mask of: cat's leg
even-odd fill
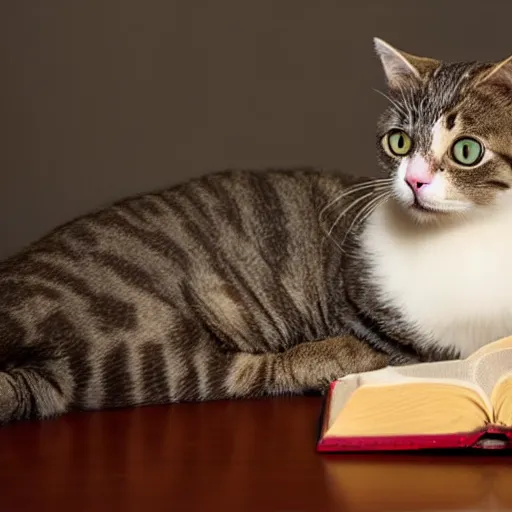
[[[61,315],[55,314],[44,323],[47,327],[33,344],[26,344],[22,327],[0,315],[0,333],[3,342],[0,346],[0,424],[22,419],[54,417],[74,409],[98,409],[178,402],[252,397],[283,394],[296,394],[314,390],[325,390],[331,381],[347,374],[378,369],[388,364],[388,356],[351,336],[345,336],[319,341],[303,343],[283,352],[249,353],[222,349],[216,340],[205,333],[187,333],[191,341],[189,345],[181,343],[179,351],[173,343],[149,343],[142,346],[119,344],[88,352],[87,345],[73,326]],[[90,357],[97,360],[98,374],[91,373]]]
[[[388,355],[377,351],[365,343],[349,335],[324,340],[302,343],[284,352],[259,354],[239,353],[233,356],[228,368],[222,390],[230,397],[246,397],[253,396],[302,393],[308,391],[322,391],[328,388],[331,381],[349,374],[379,369],[389,364],[390,360]]]

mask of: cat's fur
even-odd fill
[[[378,143],[381,161],[391,177],[382,180],[354,179],[337,173],[309,170],[252,172],[232,171],[208,175],[163,191],[129,199],[67,223],[0,265],[0,422],[53,416],[74,409],[93,409],[193,400],[206,400],[322,390],[334,378],[391,364],[454,358],[502,334],[512,333],[512,270],[507,260],[512,248],[506,229],[512,222],[512,201],[507,190],[512,184],[512,121],[510,65],[472,64],[446,65],[404,54],[377,39],[376,45],[388,78],[391,104],[379,123]],[[438,121],[456,109],[459,129],[479,132],[495,156],[476,169],[462,171],[447,163],[444,167],[445,187],[438,186],[437,209],[452,195],[465,198],[467,207],[461,215],[418,211],[411,204],[410,192],[402,188],[401,163],[383,150],[380,141],[390,128],[406,127],[424,155],[437,151],[450,135],[442,131]],[[465,271],[473,273],[467,285],[462,284]]]

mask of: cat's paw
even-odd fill
[[[282,366],[292,373],[293,380],[303,389],[325,392],[333,381],[341,378],[349,374],[371,371],[385,367],[389,364],[389,355],[376,350],[366,343],[349,336],[342,336],[319,341],[304,343],[295,347],[281,356],[287,362]]]

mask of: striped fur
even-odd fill
[[[217,172],[162,191],[129,198],[61,226],[0,265],[0,423],[29,418],[47,418],[76,409],[88,410],[185,401],[226,399],[324,390],[330,381],[345,374],[376,369],[385,365],[460,357],[456,348],[432,343],[391,302],[382,300],[368,252],[361,247],[370,217],[390,203],[396,165],[384,155],[380,156],[391,177],[379,180],[357,179],[338,173],[309,169]],[[454,67],[430,76],[432,83],[411,99],[406,95],[392,101],[398,109],[386,112],[384,125],[414,104],[425,106],[425,99],[442,94],[450,106],[461,98],[453,84],[465,67]],[[414,111],[425,118],[432,114],[429,109]]]
[[[55,415],[73,409],[92,409],[193,400],[203,400],[302,392],[324,388],[331,379],[349,372],[383,366],[389,360],[386,354],[354,338],[344,321],[342,253],[327,238],[319,223],[320,208],[336,197],[351,181],[334,174],[302,171],[225,172],[209,175],[158,193],[131,198],[62,226],[0,265],[0,421]],[[335,206],[338,211],[346,201]]]

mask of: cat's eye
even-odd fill
[[[386,140],[387,146],[389,150],[393,155],[401,157],[406,156],[410,151],[412,146],[412,142],[410,137],[403,131],[399,130],[396,130],[391,132],[387,135]]]
[[[466,137],[458,139],[453,145],[451,153],[454,161],[459,164],[465,166],[474,166],[482,160],[484,154],[484,150],[483,146],[480,142],[472,138]]]

